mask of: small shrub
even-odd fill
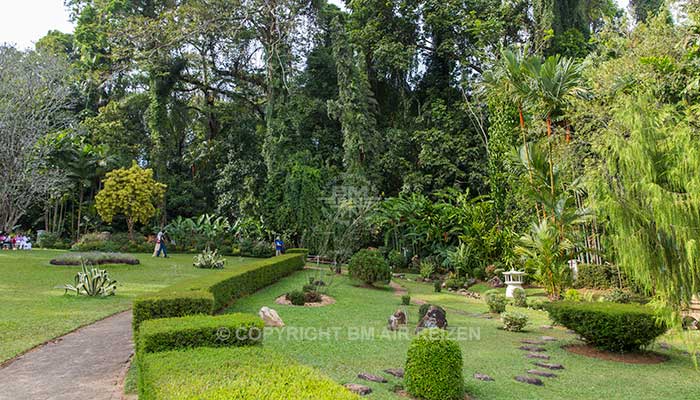
[[[461,348],[457,342],[448,338],[448,334],[440,329],[433,328],[423,330],[413,340],[408,349],[404,381],[406,389],[411,395],[428,400],[439,400],[462,399],[464,395],[463,378],[462,371],[463,365]]]
[[[433,261],[429,259],[425,259],[420,261],[420,271],[419,273],[421,277],[425,280],[427,280],[431,278],[434,273],[436,269],[436,263]]]
[[[442,286],[442,282],[438,280],[437,279],[434,283],[434,291],[437,292],[441,292]]]
[[[54,249],[70,249],[70,242],[66,239],[61,238],[60,236],[49,232],[45,232],[38,236],[36,245],[41,248]]]
[[[410,295],[404,295],[401,297],[402,305],[410,305],[411,297]]]
[[[305,292],[314,292],[318,290],[318,286],[317,286],[313,284],[307,284],[302,287],[302,291]]]
[[[624,303],[630,303],[631,299],[630,293],[621,289],[617,288],[604,296],[604,300],[609,302],[626,304]]]
[[[206,269],[223,269],[226,261],[224,257],[218,254],[217,250],[211,250],[207,248],[200,254],[195,256],[193,265],[197,268]]]
[[[540,298],[533,298],[527,300],[527,307],[536,310],[544,310],[545,306],[548,302],[547,300]]]
[[[494,290],[489,290],[484,295],[485,301],[488,306],[491,313],[497,313],[499,314],[505,311],[507,301],[504,295],[500,291]]]
[[[446,315],[446,311],[441,307],[437,305],[433,304],[426,303],[426,304],[421,305],[419,309],[419,317],[418,315],[419,320],[423,318],[432,305],[433,306],[434,306],[440,310]]]
[[[378,251],[363,249],[354,254],[350,260],[348,268],[350,276],[363,282],[370,285],[378,282],[388,284],[391,278],[391,272],[387,263]]]
[[[494,265],[492,264],[485,267],[484,272],[486,279],[489,279],[495,276],[496,276],[496,272],[498,268]]]
[[[74,285],[67,284],[58,288],[64,289],[66,293],[70,291],[74,292],[78,295],[83,295],[93,297],[107,297],[115,294],[116,290],[116,280],[111,279],[107,271],[94,268],[88,269],[86,264],[82,263],[82,271],[77,273],[74,279]]]
[[[582,300],[580,293],[575,289],[567,289],[564,295],[564,300],[577,302]]]
[[[392,250],[388,253],[387,258],[388,262],[391,268],[396,269],[403,269],[407,267],[408,261],[401,251],[397,250]]]
[[[302,291],[295,290],[286,294],[286,299],[291,302],[292,305],[300,306],[304,305],[306,301],[306,297],[304,292]]]
[[[81,265],[82,262],[92,265],[119,264],[136,265],[140,263],[138,259],[132,255],[119,253],[88,252],[90,253],[64,253],[49,261],[51,265]]]
[[[522,313],[516,312],[505,312],[501,314],[501,318],[503,323],[503,329],[508,331],[515,332],[519,332],[527,325],[528,321],[528,316]]]
[[[574,331],[591,344],[602,349],[616,352],[633,351],[649,345],[657,337],[666,332],[667,328],[663,322],[659,322],[651,309],[638,304],[622,304],[607,302],[590,303],[562,301],[550,303],[546,307],[550,317],[555,323],[562,325]]]
[[[524,290],[520,288],[516,288],[513,292],[513,304],[517,307],[527,307],[527,296],[525,290]]]
[[[464,288],[464,287],[466,283],[466,279],[461,277],[453,277],[446,280],[445,281],[445,286],[446,288],[454,290],[458,290]]]
[[[304,292],[304,301],[307,303],[317,303],[322,301],[322,294],[316,291],[310,291],[308,292]]]

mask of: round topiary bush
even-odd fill
[[[431,328],[422,331],[414,338],[409,347],[406,361],[404,382],[406,390],[412,395],[428,400],[446,400],[463,398],[464,393],[462,369],[462,353],[458,343],[448,338],[447,332],[441,329]]]
[[[410,305],[411,297],[410,295],[403,295],[401,299],[402,301],[402,305]]]
[[[348,268],[350,276],[363,282],[371,285],[377,282],[388,284],[391,279],[391,271],[384,257],[377,251],[373,250],[363,249],[354,254],[350,260]]]
[[[484,295],[485,301],[488,306],[491,313],[495,313],[499,314],[505,311],[507,301],[504,295],[500,291],[494,290],[489,290]]]
[[[525,290],[520,288],[516,288],[513,292],[513,305],[517,307],[527,307],[527,298]]]
[[[637,304],[622,304],[606,302],[578,302],[563,301],[547,304],[545,308],[553,321],[574,331],[592,345],[605,350],[617,352],[634,351],[649,345],[659,336],[666,332],[667,328],[666,324],[658,321],[653,311],[648,307]]]
[[[505,312],[501,314],[501,318],[503,323],[503,329],[507,331],[516,332],[520,332],[527,324],[529,319],[527,315],[519,312]]]

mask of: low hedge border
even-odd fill
[[[236,313],[217,316],[198,315],[175,318],[166,318],[143,321],[139,329],[137,351],[140,357],[144,354],[172,350],[200,347],[231,347],[253,345],[261,343],[263,338],[264,322],[258,317],[251,314]]]
[[[249,399],[282,400],[293,399],[316,400],[359,400],[359,398],[317,370],[300,364],[288,358],[260,346],[230,348],[205,348],[144,354],[140,361],[139,376],[139,400],[194,400]]]
[[[605,302],[583,302],[559,301],[544,305],[551,319],[556,323],[564,326],[574,331],[590,344],[605,350],[617,352],[634,351],[647,346],[667,330],[666,324],[658,321],[652,309],[638,304],[624,304]]]
[[[293,253],[267,259],[258,260],[234,269],[214,272],[205,276],[183,281],[179,283],[168,287],[156,293],[135,299],[133,303],[133,327],[136,332],[140,324],[146,320],[161,318],[180,317],[197,314],[210,314],[223,308],[235,300],[250,294],[304,267],[304,256],[300,253]]]

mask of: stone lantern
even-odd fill
[[[516,288],[523,289],[522,285],[523,283],[523,277],[527,273],[518,271],[512,269],[503,273],[505,280],[505,284],[507,285],[506,292],[506,298],[513,298],[513,293]]]

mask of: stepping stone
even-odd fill
[[[568,329],[567,328],[566,333],[571,334],[576,334],[576,332],[570,329]]]
[[[397,369],[391,368],[393,369],[388,369],[384,370],[384,372],[390,375],[394,376],[398,378],[403,378],[404,376],[404,369],[400,368],[395,368]]]
[[[494,381],[494,379],[489,376],[485,374],[477,373],[476,372],[473,376],[475,379],[483,381]]]
[[[367,373],[361,373],[357,375],[358,378],[363,379],[374,382],[383,383],[384,383],[388,382],[386,378],[379,376]]]
[[[534,359],[549,360],[550,358],[550,356],[549,355],[533,353],[529,353],[524,356],[527,358]]]
[[[351,392],[352,392],[361,396],[367,395],[371,393],[373,390],[369,387],[362,385],[353,383],[349,383],[344,385],[343,386]]]
[[[536,378],[525,376],[516,376],[514,379],[519,382],[530,384],[538,386],[543,386],[544,384],[542,380],[538,378]]]
[[[542,336],[539,338],[543,341],[548,342],[553,342],[558,340],[557,338],[550,336]]]
[[[564,366],[560,364],[556,364],[541,362],[534,362],[534,365],[544,368],[552,370],[559,370],[564,369]]]
[[[557,375],[553,373],[550,372],[533,369],[531,369],[526,372],[529,374],[536,375],[538,376],[552,378],[557,377]]]
[[[522,350],[532,352],[545,352],[546,350],[546,349],[542,347],[523,345],[525,346],[520,346],[519,349]]]
[[[520,340],[522,341],[520,342],[524,344],[537,345],[541,345],[546,344],[542,341],[535,340],[529,339]]]
[[[553,326],[551,325],[541,325],[540,327],[541,329],[545,329],[549,330],[553,329]]]

